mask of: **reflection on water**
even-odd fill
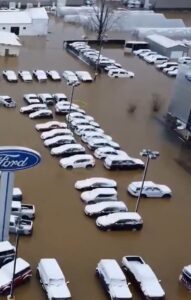
[[[163,125],[157,121],[152,111],[152,93],[158,93],[165,99],[160,112],[161,117],[166,111],[171,97],[174,80],[165,76],[143,61],[133,56],[125,56],[122,49],[113,49],[103,48],[103,53],[117,60],[123,67],[135,72],[135,79],[112,79],[103,74],[98,77],[95,83],[89,84],[81,84],[75,91],[74,102],[78,103],[101,124],[106,133],[110,134],[130,155],[139,156],[139,151],[144,148],[149,148],[160,151],[160,158],[150,163],[147,179],[169,185],[173,191],[173,196],[171,200],[158,199],[143,199],[140,204],[140,211],[144,220],[144,229],[139,232],[102,232],[97,229],[93,221],[84,216],[83,210],[84,206],[80,199],[80,194],[73,188],[76,180],[92,176],[105,176],[117,180],[119,198],[128,204],[129,210],[134,210],[136,200],[127,195],[126,188],[131,181],[141,179],[142,171],[116,172],[110,172],[103,168],[102,162],[97,161],[95,169],[89,170],[82,169],[70,171],[62,169],[58,164],[58,159],[51,157],[48,150],[44,147],[39,134],[34,128],[36,121],[29,120],[27,116],[20,115],[19,108],[24,104],[22,97],[24,93],[63,92],[70,96],[71,89],[63,81],[59,83],[48,82],[41,84],[37,82],[10,84],[1,78],[0,85],[1,94],[8,94],[16,100],[18,105],[16,110],[0,109],[0,137],[2,145],[16,145],[27,146],[37,150],[42,154],[42,162],[40,166],[33,169],[20,172],[16,175],[16,186],[20,186],[23,191],[25,203],[35,203],[37,213],[34,225],[34,235],[30,238],[21,237],[19,255],[31,262],[34,272],[34,277],[31,282],[19,288],[15,292],[17,297],[21,300],[44,299],[45,295],[35,277],[35,269],[40,257],[56,257],[70,283],[70,287],[73,299],[84,300],[105,300],[106,296],[94,275],[97,262],[102,258],[115,258],[120,262],[122,256],[130,254],[141,255],[151,265],[158,275],[167,294],[167,299],[180,300],[186,300],[190,298],[190,294],[178,282],[179,273],[184,265],[191,263],[189,234],[191,202],[189,196],[191,192],[190,176],[175,160],[180,153],[180,146],[175,144],[165,135]],[[90,70],[88,66],[69,55],[62,47],[63,40],[70,38],[81,38],[83,31],[80,27],[64,24],[60,21],[52,18],[50,24],[50,32],[46,38],[22,38],[24,45],[19,58],[0,59],[1,69],[10,68],[17,70],[24,68],[30,70],[37,68],[62,70]],[[127,112],[131,102],[136,102],[136,109],[133,115]],[[140,295],[131,287],[135,300],[141,299]],[[62,116],[56,119],[64,120]]]

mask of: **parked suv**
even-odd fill
[[[1,267],[5,264],[13,260],[14,259],[15,251],[15,247],[8,241],[4,241],[0,242],[0,267]]]
[[[96,270],[96,274],[100,279],[102,282],[104,287],[109,295],[111,299],[120,300],[132,299],[132,295],[130,291],[127,283],[126,278],[123,272],[115,259],[101,259],[97,266]]]
[[[48,299],[53,300],[60,300],[71,299],[71,295],[67,285],[68,282],[65,281],[65,279],[64,275],[57,262],[56,259],[52,258],[42,258],[38,264],[37,269],[37,278],[39,278],[41,284],[47,295]]]

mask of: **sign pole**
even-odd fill
[[[5,241],[9,239],[9,226],[11,210],[11,206],[13,194],[14,178],[14,172],[11,172],[3,171],[1,175],[0,186],[0,241]]]

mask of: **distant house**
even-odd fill
[[[20,51],[21,45],[20,41],[19,40],[18,36],[13,33],[8,32],[0,31],[0,56],[18,56]]]
[[[15,33],[16,35],[25,36],[40,36],[47,35],[48,31],[48,16],[46,11],[44,7],[39,7],[41,8],[32,8],[24,10],[0,10],[0,30],[2,31]]]
[[[151,49],[159,53],[172,59],[178,59],[179,57],[186,56],[188,53],[188,47],[179,41],[174,40],[159,34],[151,34],[153,35],[148,35],[146,39],[149,44]]]

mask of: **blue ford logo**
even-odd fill
[[[15,171],[22,170],[34,167],[35,166],[41,161],[41,157],[39,153],[31,149],[23,147],[7,146],[5,147],[0,147],[0,170],[3,171]]]

